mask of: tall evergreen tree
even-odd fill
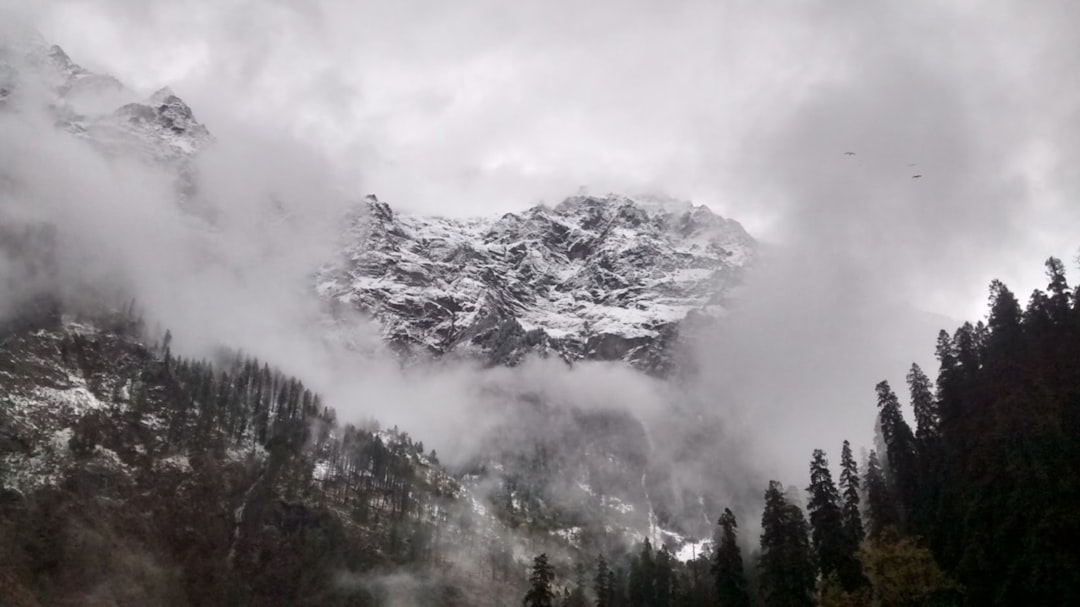
[[[937,405],[932,389],[930,380],[917,364],[913,363],[906,378],[916,421],[916,438],[923,444],[938,435],[938,416]]]
[[[840,489],[842,493],[843,504],[842,509],[843,528],[850,543],[857,546],[861,543],[865,536],[860,507],[860,480],[857,464],[853,456],[849,441],[845,440],[842,447],[841,462]]]
[[[816,575],[808,534],[808,526],[801,510],[786,499],[782,485],[776,481],[770,481],[765,497],[765,508],[762,520],[761,551],[758,564],[762,592],[766,604],[772,607],[812,607],[815,603],[814,594]]]
[[[1051,318],[1057,327],[1068,324],[1071,314],[1072,299],[1073,295],[1067,281],[1064,265],[1059,258],[1050,257],[1046,262],[1046,274],[1048,279],[1049,307]]]
[[[745,575],[741,553],[737,540],[736,531],[737,527],[736,518],[730,509],[726,508],[719,520],[720,531],[714,558],[712,569],[715,579],[719,604],[728,607],[749,607],[749,596],[747,592]]]
[[[885,480],[876,451],[871,450],[869,457],[865,479],[869,525],[869,534],[870,538],[877,537],[886,527],[898,525],[899,520],[894,501],[889,487]]]
[[[666,548],[662,547],[656,554],[651,584],[652,588],[650,606],[655,607],[671,607],[676,584],[674,569],[674,558]]]
[[[990,287],[990,310],[987,324],[992,348],[995,343],[1000,344],[1012,343],[1018,336],[1022,319],[1022,313],[1020,303],[1012,292],[1000,280],[993,280]]]
[[[615,593],[615,582],[614,575],[602,553],[597,557],[596,574],[594,581],[594,588],[596,595],[596,607],[614,607]]]
[[[530,579],[530,587],[522,602],[525,607],[555,607],[555,596],[551,586],[554,579],[554,572],[544,553],[534,558]]]
[[[810,520],[812,544],[818,568],[823,580],[833,575],[838,576],[845,590],[853,590],[862,585],[863,579],[856,555],[857,545],[845,530],[840,495],[832,479],[825,453],[819,449],[814,451],[810,469],[811,484],[807,489],[809,496],[808,511]]]
[[[879,412],[878,421],[884,443],[887,466],[884,471],[886,481],[900,502],[900,522],[904,521],[906,516],[913,510],[918,497],[918,467],[916,461],[916,447],[913,433],[904,418],[900,406],[899,400],[886,380],[876,385]]]

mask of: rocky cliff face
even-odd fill
[[[518,363],[526,354],[556,355],[566,360],[623,360],[649,372],[664,373],[672,364],[670,347],[687,316],[717,316],[724,312],[726,300],[740,284],[742,272],[755,260],[757,245],[738,222],[715,215],[706,207],[669,199],[611,195],[571,197],[554,207],[536,206],[526,211],[488,218],[454,219],[397,214],[389,205],[369,196],[350,220],[343,259],[322,269],[317,290],[340,305],[354,306],[378,319],[388,341],[406,351],[440,355],[454,353],[475,356],[492,365]]]
[[[0,32],[0,59],[0,107],[45,109],[55,118],[57,125],[76,135],[86,138],[109,153],[131,153],[146,160],[182,164],[212,140],[209,131],[195,117],[191,109],[167,87],[142,100],[113,76],[91,72],[76,63],[58,46],[49,44],[32,32]]]

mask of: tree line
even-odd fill
[[[1069,288],[1062,262],[1054,257],[1045,263],[1048,288],[1033,291],[1025,308],[1000,280],[991,282],[988,319],[939,333],[936,346],[937,378],[932,379],[915,363],[905,377],[915,426],[908,423],[898,396],[886,380],[876,384],[876,443],[860,467],[847,440],[841,447],[839,481],[834,480],[825,451],[812,452],[804,512],[798,493],[772,480],[765,491],[759,546],[744,570],[733,513],[726,509],[718,522],[712,553],[689,563],[679,563],[647,541],[615,567],[602,554],[591,564],[596,574],[590,586],[575,581],[558,586],[545,554],[535,559],[525,606],[692,606],[701,605],[790,607],[1063,605],[1080,604],[1080,479],[1075,467],[1080,458],[1080,288]]]

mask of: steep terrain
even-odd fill
[[[737,222],[717,216],[705,207],[666,198],[611,196],[574,196],[552,208],[541,205],[519,214],[510,213],[497,217],[461,220],[394,213],[390,206],[369,195],[349,226],[343,259],[322,269],[318,291],[338,303],[356,307],[380,320],[387,340],[405,350],[439,355],[453,352],[482,358],[489,364],[516,364],[528,353],[553,354],[568,360],[624,360],[653,373],[665,373],[672,365],[670,347],[687,315],[717,316],[723,312],[725,300],[739,283],[742,271],[755,260],[756,243]]]
[[[25,597],[25,604],[298,604],[371,604],[383,591],[376,579],[382,572],[406,566],[424,579],[424,592],[438,604],[462,604],[451,595],[486,596],[520,584],[519,572],[508,564],[484,574],[482,555],[510,554],[515,544],[472,495],[403,432],[337,425],[333,413],[299,383],[253,361],[237,359],[219,367],[172,357],[166,343],[149,349],[136,338],[144,332],[134,317],[115,316],[75,319],[42,304],[34,316],[16,318],[0,327],[0,552],[0,598]],[[452,556],[468,546],[480,561],[455,563]]]
[[[94,73],[75,63],[59,46],[50,45],[33,32],[22,32],[16,35],[0,36],[0,89],[5,106],[12,109],[35,110],[45,107],[56,120],[57,125],[88,140],[109,153],[130,153],[151,162],[168,162],[182,168],[188,159],[212,140],[209,131],[196,120],[190,108],[167,87],[142,100],[112,76]]]

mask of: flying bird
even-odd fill
[[[912,179],[918,179],[922,177],[922,175],[921,174],[917,174],[912,176]]]
[[[849,151],[848,151],[843,153],[845,154],[843,155],[852,156],[856,155],[855,152]]]

